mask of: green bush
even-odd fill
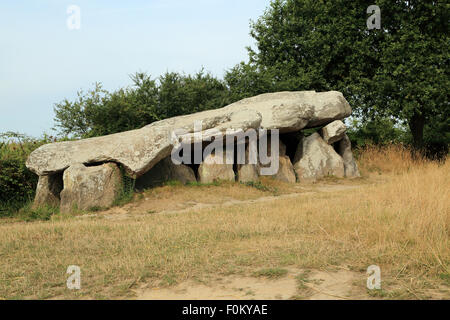
[[[378,145],[380,146],[395,143],[408,144],[412,142],[412,137],[408,129],[404,126],[400,124],[396,124],[394,120],[389,118],[374,118],[376,119],[362,121],[357,119],[353,119],[348,129],[347,133],[352,143],[352,148],[363,148],[368,145]]]
[[[130,202],[133,200],[135,193],[135,189],[136,179],[135,179],[128,174],[127,173],[125,169],[122,165],[120,165],[120,169],[123,183],[122,189],[115,200],[113,205],[116,206],[121,206]]]
[[[32,208],[31,203],[31,202],[27,203],[23,208],[19,209],[15,215],[18,218],[24,221],[29,222],[37,220],[41,220],[45,221],[50,220],[52,216],[58,213],[59,213],[59,208],[57,208],[49,206],[44,206],[37,208]]]
[[[9,216],[15,212],[33,199],[38,179],[38,176],[29,170],[25,165],[26,160],[31,152],[43,144],[51,141],[52,137],[43,136],[45,137],[39,140],[36,140],[20,134],[11,132],[0,134],[0,216]]]

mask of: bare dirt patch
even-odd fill
[[[289,269],[288,273],[281,277],[273,279],[265,277],[254,277],[233,275],[212,279],[204,283],[190,280],[168,288],[153,287],[149,288],[142,288],[135,291],[138,300],[209,300],[280,300],[298,299],[319,300],[371,299],[360,284],[364,283],[364,275],[359,273],[346,270],[328,272],[322,271],[308,271],[296,269]]]
[[[315,271],[311,275],[307,280],[308,282],[304,285],[312,291],[312,294],[307,299],[314,300],[327,300],[358,299],[369,299],[370,297],[366,292],[364,287],[366,276],[367,275],[346,270],[340,270],[335,272]]]

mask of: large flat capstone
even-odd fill
[[[160,161],[170,155],[175,143],[172,133],[176,130],[183,130],[193,135],[195,122],[202,121],[202,134],[214,128],[225,135],[227,129],[239,129],[244,131],[250,129],[279,129],[281,133],[298,131],[304,128],[314,127],[345,118],[351,114],[351,108],[341,93],[334,91],[318,93],[313,91],[302,91],[300,92],[283,92],[263,94],[255,97],[244,99],[222,108],[168,119],[153,123],[140,129],[94,138],[72,141],[53,143],[42,146],[33,152],[29,157],[26,163],[27,167],[40,176],[53,174],[64,170],[77,163],[87,164],[113,162],[122,164],[131,175],[138,177],[145,173]]]

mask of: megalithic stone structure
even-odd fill
[[[31,154],[26,163],[27,167],[40,177],[39,191],[36,205],[43,205],[47,198],[54,206],[60,193],[65,189],[68,182],[63,181],[67,175],[62,174],[70,167],[82,165],[88,167],[103,165],[109,163],[121,166],[128,174],[137,179],[164,179],[164,177],[178,177],[178,174],[165,173],[159,177],[156,168],[151,174],[147,174],[155,165],[168,158],[179,142],[173,139],[173,132],[181,130],[186,133],[183,138],[201,135],[204,144],[209,143],[212,130],[225,137],[230,129],[244,132],[250,129],[278,130],[281,135],[295,134],[306,128],[318,128],[331,124],[328,128],[322,130],[328,143],[317,133],[313,138],[301,138],[295,146],[287,145],[290,156],[282,154],[281,168],[290,174],[288,179],[285,174],[274,174],[275,179],[278,175],[281,180],[294,182],[292,169],[286,169],[292,164],[297,178],[301,182],[303,176],[308,179],[319,177],[328,172],[344,176],[346,172],[351,176],[358,176],[356,164],[353,159],[343,123],[332,123],[337,120],[341,120],[351,115],[351,107],[341,93],[336,91],[323,92],[307,91],[281,92],[264,94],[241,100],[222,108],[163,120],[148,125],[140,129],[99,137],[71,141],[51,143],[40,147]],[[306,172],[303,164],[317,161],[324,161],[324,157],[334,159],[333,164],[336,168],[328,171],[321,166],[313,166],[319,169]],[[178,168],[174,165],[165,169],[188,172],[192,169],[197,171],[188,179],[192,181],[195,174],[197,180],[205,180],[200,176],[205,170],[198,171],[198,167]],[[202,122],[201,132],[195,132],[195,122]],[[61,208],[71,208],[72,203],[61,203]],[[343,139],[347,139],[334,149],[330,144],[338,144]],[[229,170],[222,170],[228,174],[226,180],[232,179]],[[96,170],[83,170],[88,174],[95,174]],[[315,151],[320,151],[321,157],[313,157]],[[101,194],[90,199],[103,199]],[[242,166],[236,166],[232,168],[237,172]],[[102,207],[113,204],[101,202]],[[94,189],[101,193],[101,187]],[[334,150],[342,150],[340,155]],[[151,181],[142,185],[152,185]],[[72,197],[63,197],[63,201]],[[95,181],[90,178],[84,181]],[[79,204],[84,200],[78,199]],[[239,180],[239,173],[235,178]],[[50,195],[45,194],[46,189]],[[221,178],[219,173],[217,179]],[[116,182],[121,185],[121,181]]]

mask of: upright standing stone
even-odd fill
[[[349,178],[353,178],[360,177],[360,174],[355,160],[354,159],[353,154],[351,148],[351,142],[348,136],[345,134],[343,138],[339,143],[338,147],[339,153],[342,157],[344,162],[344,167],[345,177]]]
[[[51,175],[41,176],[40,175],[36,191],[36,195],[34,200],[33,207],[34,208],[40,207],[46,205],[52,207],[58,207],[60,203],[60,193],[63,188],[62,173],[59,173]]]
[[[285,144],[279,139],[279,153],[278,151],[279,156],[278,161],[279,163],[277,172],[271,176],[273,179],[285,182],[294,183],[296,182],[296,178],[294,169],[290,159],[286,154],[287,149]],[[267,153],[269,157],[272,156],[272,150],[271,139],[268,139],[267,144]],[[260,164],[260,167],[267,167],[267,168],[271,166],[271,164],[264,165]]]
[[[273,176],[272,177],[276,180],[277,180],[289,183],[295,183],[296,181],[296,175],[293,166],[289,157],[284,155],[279,157],[279,169],[277,173]]]
[[[64,213],[69,213],[75,209],[80,210],[88,210],[95,207],[105,208],[111,206],[119,195],[122,190],[123,186],[122,178],[120,170],[116,164],[112,163],[108,163],[98,166],[87,167],[82,164],[75,164],[64,171],[63,179],[64,183],[64,188],[61,194],[61,201],[60,210]]]
[[[245,164],[237,164],[237,180],[244,183],[249,182],[255,182],[259,181],[259,168],[258,163],[254,164],[250,163],[249,149],[249,145],[247,143],[245,150]],[[256,158],[257,158],[257,154],[255,154]],[[256,160],[257,163],[257,159]]]
[[[309,181],[328,176],[344,177],[344,166],[343,159],[335,152],[334,148],[325,142],[318,133],[315,133],[303,139],[299,144],[294,160],[294,168],[299,181]]]
[[[243,165],[239,165],[237,175],[238,181],[243,183],[250,182],[255,182],[259,181],[259,178],[258,169],[257,165],[251,164],[245,164]]]
[[[226,152],[223,152],[223,156],[221,160],[219,156],[212,154],[205,157],[204,161],[200,165],[198,171],[199,181],[202,183],[211,183],[215,181],[235,181],[235,174],[233,170],[233,164],[226,164]]]

